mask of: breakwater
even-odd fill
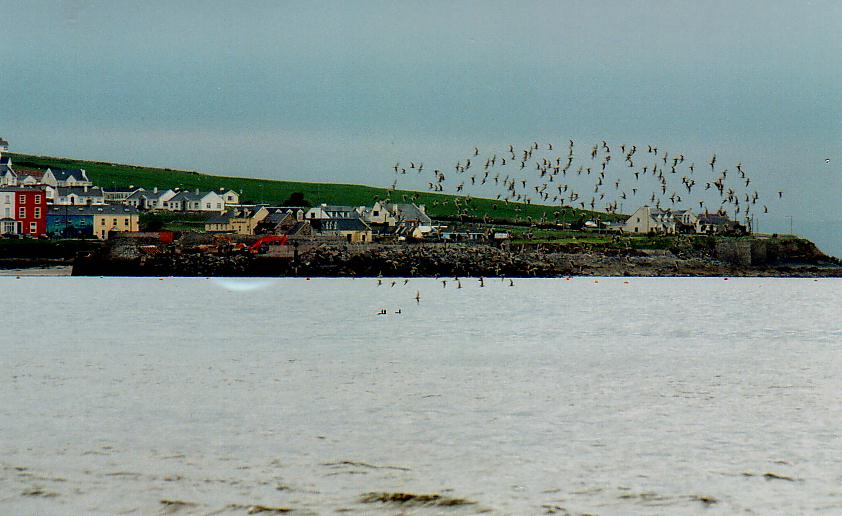
[[[842,268],[837,260],[824,255],[810,241],[795,239],[782,242],[763,241],[758,239],[722,240],[690,245],[677,244],[674,248],[650,250],[611,248],[596,249],[585,245],[527,245],[502,248],[486,245],[429,243],[421,244],[370,245],[352,245],[337,243],[315,243],[301,246],[295,257],[273,257],[241,252],[210,253],[205,249],[194,253],[176,244],[155,247],[152,254],[135,239],[112,242],[97,252],[80,255],[74,264],[74,275],[145,276],[233,276],[254,277],[277,276],[371,277],[376,276],[427,277],[442,276],[494,276],[549,277],[580,275],[591,276],[761,276],[842,277]]]

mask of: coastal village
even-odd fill
[[[130,186],[108,188],[90,181],[84,169],[16,167],[8,153],[8,141],[0,139],[0,234],[6,238],[95,239],[102,240],[152,231],[141,223],[141,214],[189,214],[204,224],[194,231],[222,237],[231,236],[267,237],[260,244],[286,243],[280,237],[298,240],[323,240],[359,244],[383,242],[454,241],[478,241],[502,244],[511,238],[507,229],[486,225],[454,225],[450,222],[432,220],[423,204],[376,201],[371,206],[341,206],[318,203],[314,205],[298,202],[290,206],[277,206],[251,203],[233,189],[206,190],[173,188],[166,185],[149,189]],[[689,210],[671,210],[645,205],[636,210],[624,221],[585,220],[577,230],[634,235],[672,234],[746,234],[747,228],[721,213],[696,214]],[[266,244],[256,248],[266,250]]]

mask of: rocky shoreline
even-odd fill
[[[335,277],[373,277],[500,276],[523,277],[604,276],[747,276],[770,277],[842,277],[842,267],[837,259],[824,255],[808,241],[774,245],[751,239],[702,247],[694,246],[655,250],[617,249],[595,249],[584,246],[519,246],[507,249],[485,245],[453,244],[350,245],[331,243],[303,246],[296,258],[275,258],[244,253],[215,254],[180,252],[177,247],[166,248],[153,255],[145,255],[117,242],[106,247],[101,252],[78,257],[74,264],[73,274],[83,276],[212,276],[257,277],[290,276]]]

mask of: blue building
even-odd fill
[[[101,204],[99,205],[76,206],[70,205],[52,205],[47,212],[47,234],[53,237],[64,238],[97,238],[103,240],[107,239],[111,233],[130,232],[139,232],[139,213],[137,208],[128,206]]]
[[[93,238],[93,213],[78,206],[73,206],[65,205],[63,206],[51,206],[48,211],[47,216],[47,234],[52,237],[67,238]]]

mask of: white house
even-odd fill
[[[54,205],[69,205],[73,206],[86,205],[100,205],[105,204],[105,197],[102,189],[98,187],[93,187],[83,186],[81,187],[75,186],[73,187],[56,187],[53,202]]]
[[[143,210],[159,210],[166,209],[165,203],[175,196],[176,194],[172,189],[160,190],[156,187],[151,190],[139,190],[127,197],[123,204]]]
[[[14,217],[15,201],[13,192],[7,192],[0,192],[0,234],[20,234],[20,224]]]
[[[398,225],[404,226],[421,227],[427,227],[431,226],[432,222],[431,218],[426,213],[425,205],[421,205],[402,203],[396,204],[389,204],[385,206],[389,209],[397,220]]]
[[[361,217],[361,209],[358,207],[331,205],[324,204],[311,208],[306,212],[305,217],[308,220],[346,219],[355,219]]]
[[[225,210],[225,201],[220,195],[212,191],[201,191],[197,189],[194,191],[181,191],[164,203],[164,208],[171,211],[209,211],[221,212]]]
[[[0,152],[0,186],[18,186],[18,177],[12,167],[12,159],[8,156],[3,156]]]
[[[625,233],[641,234],[656,233],[661,233],[672,234],[676,233],[676,223],[674,215],[670,212],[656,207],[651,207],[646,205],[637,209],[629,218],[623,227]]]
[[[18,178],[15,172],[10,166],[6,166],[0,165],[0,186],[18,186]]]
[[[699,218],[690,209],[680,211],[672,211],[677,227],[677,231],[682,232],[694,232]]]
[[[14,171],[17,175],[19,184],[27,186],[39,185],[42,184],[43,177],[45,172],[42,170],[26,168],[18,168]]]
[[[233,190],[227,190],[220,188],[219,194],[223,199],[225,204],[229,206],[236,205],[240,203],[240,194]]]
[[[131,186],[127,188],[119,188],[103,189],[104,198],[106,203],[125,204],[129,197],[138,192],[144,191],[145,189]]]
[[[84,169],[70,169],[48,168],[45,172],[42,178],[42,183],[48,185],[56,187],[83,186],[92,186],[92,182],[88,179]]]
[[[725,212],[720,212],[718,213],[706,213],[699,216],[695,225],[696,232],[700,234],[716,234],[723,233],[729,230],[729,226],[733,224]]]
[[[371,208],[364,208],[362,214],[365,221],[370,224],[385,225],[392,227],[396,225],[398,221],[397,217],[392,212],[388,207],[392,205],[377,200]]]

